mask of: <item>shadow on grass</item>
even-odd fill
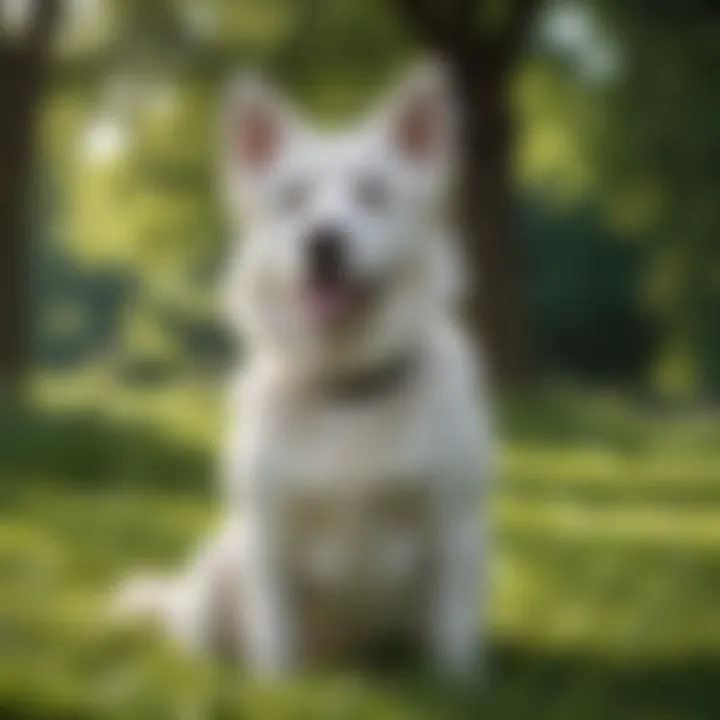
[[[720,415],[717,408],[698,408],[692,409],[643,401],[631,393],[621,392],[619,388],[589,393],[570,386],[547,385],[515,394],[505,394],[499,406],[503,436],[517,442],[566,447],[603,447],[631,455],[649,449],[657,451],[659,441],[663,446],[668,440],[674,449],[693,453],[699,450],[712,451],[720,438],[718,419]]]
[[[720,658],[620,662],[538,648],[533,650],[516,646],[502,645],[490,649],[490,670],[483,685],[466,686],[442,684],[436,680],[424,681],[418,677],[388,681],[403,698],[403,703],[415,709],[418,717],[447,718],[580,718],[586,719],[601,718],[708,718],[716,717],[720,706]]]
[[[155,490],[192,490],[205,491],[211,488],[215,450],[198,448],[176,441],[153,428],[109,417],[101,412],[87,409],[49,412],[26,406],[0,407],[0,490],[4,496],[33,482],[72,486],[151,488]]]
[[[377,720],[471,720],[478,717],[493,720],[640,720],[647,718],[706,720],[716,717],[720,694],[717,685],[720,659],[693,659],[633,664],[503,645],[490,649],[492,671],[483,683],[444,683],[423,672],[406,670],[371,676],[322,676],[277,685],[257,684],[234,670],[211,671],[206,662],[203,666],[179,664],[177,654],[163,656],[149,644],[135,644],[134,653],[140,656],[138,664],[129,665],[117,656],[117,642],[111,642],[112,657],[93,653],[90,665],[85,657],[86,675],[73,681],[73,691],[58,694],[52,682],[46,688],[47,678],[40,677],[21,685],[0,687],[0,713],[2,717],[122,719],[196,717],[202,720],[225,718],[291,719],[346,718]],[[103,664],[116,677],[124,677],[108,697],[97,696],[100,677],[111,677],[102,671]]]

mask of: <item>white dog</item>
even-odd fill
[[[343,134],[316,133],[260,80],[245,78],[232,89],[224,112],[223,158],[229,198],[246,231],[232,258],[225,296],[230,317],[245,339],[248,358],[233,391],[225,468],[229,519],[185,573],[175,579],[139,579],[124,588],[119,601],[124,609],[155,612],[185,642],[205,649],[222,640],[256,672],[276,675],[318,662],[339,662],[386,639],[418,642],[444,673],[466,674],[477,669],[483,593],[482,491],[489,474],[489,442],[484,399],[472,350],[455,321],[460,269],[445,213],[453,173],[454,133],[453,102],[439,66],[428,65],[413,73],[372,116]]]

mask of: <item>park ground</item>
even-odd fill
[[[222,394],[199,384],[132,391],[88,373],[84,376],[38,380],[28,403],[0,413],[0,716],[11,718],[123,719],[254,718],[412,720],[428,718],[687,719],[720,717],[720,413],[702,409],[661,408],[624,395],[558,388],[502,401],[502,474],[491,502],[494,527],[489,673],[484,683],[453,688],[411,668],[380,676],[342,675],[301,679],[278,688],[251,683],[229,668],[189,659],[147,628],[113,628],[103,615],[110,587],[137,566],[172,567],[183,559],[218,517],[213,481]]]

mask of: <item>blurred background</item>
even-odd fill
[[[209,718],[235,716],[304,718],[545,717],[710,718],[720,696],[720,456],[720,8],[711,0],[0,0],[0,666],[0,709],[5,718]],[[224,80],[243,64],[260,65],[322,124],[342,123],[367,104],[410,60],[426,51],[445,57],[460,89],[464,146],[458,217],[477,285],[468,318],[486,348],[496,381],[503,470],[492,509],[497,526],[491,611],[492,675],[485,688],[443,689],[411,673],[379,683],[343,677],[270,691],[239,681],[232,671],[185,659],[155,635],[109,628],[102,615],[107,590],[137,565],[171,566],[185,558],[216,519],[215,460],[222,417],[223,381],[233,350],[217,319],[215,283],[230,238],[220,208],[216,174],[218,97]]]

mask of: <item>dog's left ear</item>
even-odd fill
[[[438,60],[428,60],[417,66],[392,94],[388,102],[384,105],[381,119],[385,127],[391,150],[399,155],[402,160],[419,167],[447,161],[453,156],[456,133],[456,110],[452,86],[447,68]]]
[[[233,79],[229,84],[224,98],[223,117],[223,139],[225,150],[233,161],[239,164],[246,173],[261,172],[275,161],[282,152],[294,133],[298,130],[299,120],[287,101],[258,72],[246,71]]]
[[[229,198],[233,204],[238,200],[247,200],[247,195],[274,167],[293,141],[302,133],[304,125],[291,105],[257,72],[247,71],[232,79],[224,94],[221,112],[221,133],[220,160],[229,194]]]

